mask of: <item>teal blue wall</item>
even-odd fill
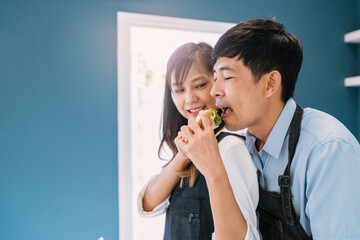
[[[358,116],[357,120],[358,124],[358,141],[360,138],[360,87],[356,88],[358,89]],[[360,0],[358,0],[356,1],[357,5],[356,7],[357,13],[356,11],[357,25],[357,29],[360,29]],[[357,75],[360,75],[360,44],[357,45],[358,53],[356,63],[358,68]]]
[[[19,0],[0,0],[0,239],[23,240],[62,240],[66,239],[87,240],[102,236],[107,240],[118,239],[117,130],[116,16],[116,11],[123,11],[208,20],[234,22],[273,15],[302,40],[304,47],[304,62],[297,86],[295,98],[301,106],[318,108],[333,115],[343,122],[359,138],[360,96],[358,88],[344,88],[343,83],[344,77],[357,74],[360,69],[357,46],[343,44],[344,33],[360,28],[360,5],[358,0],[339,0],[319,1],[308,0],[296,1],[264,0],[258,1],[230,0],[220,1],[198,0],[169,1],[161,0],[123,0],[63,1],[55,2]]]

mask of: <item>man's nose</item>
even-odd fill
[[[214,97],[222,97],[224,94],[223,87],[219,78],[217,81],[215,81],[210,92],[210,94]]]

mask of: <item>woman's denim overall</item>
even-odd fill
[[[264,240],[277,240],[281,239],[288,240],[297,239],[305,240],[312,239],[312,237],[308,237],[305,231],[297,218],[293,207],[292,200],[293,196],[291,195],[290,182],[290,167],[295,151],[300,134],[301,122],[303,113],[303,109],[298,106],[297,105],[296,110],[289,128],[289,148],[288,146],[289,154],[288,163],[283,175],[278,176],[278,181],[281,191],[280,193],[276,192],[270,192],[266,191],[260,187],[260,197],[257,212],[259,219],[259,226],[263,239]]]
[[[192,188],[189,187],[186,178],[181,188],[179,181],[173,190],[169,199],[170,204],[166,213],[164,240],[211,240],[214,227],[208,191],[205,178],[200,172]],[[227,135],[233,135],[240,137],[239,135],[223,132],[221,132],[217,137],[218,142]]]

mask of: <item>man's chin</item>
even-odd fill
[[[243,129],[241,126],[234,124],[228,121],[224,121],[225,123],[225,128],[230,131],[238,131]]]
[[[230,131],[236,131],[236,127],[230,123],[226,121],[224,121],[225,123],[225,128]]]

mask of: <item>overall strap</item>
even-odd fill
[[[278,181],[281,191],[282,203],[283,213],[287,223],[292,226],[294,225],[294,221],[293,217],[290,183],[290,168],[292,160],[293,159],[300,134],[301,124],[303,113],[303,109],[297,105],[296,109],[289,128],[289,133],[288,156],[288,163],[285,170],[283,174],[279,176]]]
[[[234,133],[226,132],[223,132],[219,133],[216,137],[217,141],[219,142],[224,138],[227,136],[229,136],[229,135],[238,137],[244,140],[245,140],[245,137]]]

